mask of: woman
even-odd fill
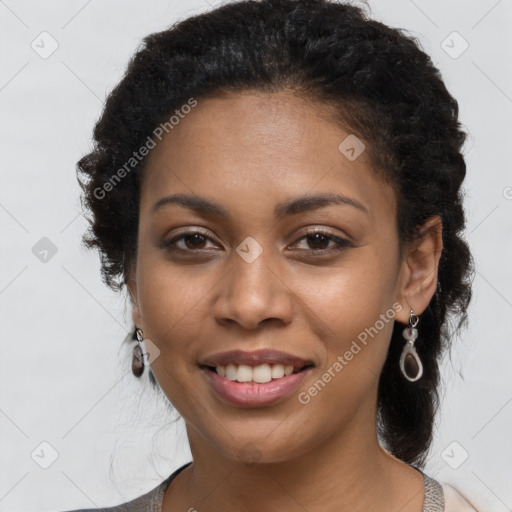
[[[95,148],[78,162],[85,203],[93,218],[86,245],[101,250],[103,281],[118,292],[125,285],[132,299],[135,341],[132,372],[140,378],[146,369],[154,386],[159,386],[185,421],[193,459],[144,496],[108,510],[202,511],[251,510],[475,511],[459,492],[422,472],[432,438],[439,379],[438,360],[466,321],[471,296],[472,256],[461,234],[465,224],[461,187],[466,169],[461,150],[465,137],[458,120],[458,106],[428,56],[405,33],[369,19],[359,7],[323,0],[250,0],[230,4],[183,21],[162,32],[147,36],[117,87],[111,93],[94,132]]]

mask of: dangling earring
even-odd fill
[[[141,328],[136,328],[137,343],[134,348],[133,352],[132,363],[132,373],[137,377],[141,377],[143,373],[145,368],[142,348],[141,343],[143,340],[143,332]]]
[[[418,330],[415,328],[419,321],[419,317],[411,309],[408,327],[403,330],[403,336],[407,341],[403,348],[400,359],[400,368],[405,378],[411,382],[417,381],[423,375],[423,366],[414,346],[414,343],[418,336]]]

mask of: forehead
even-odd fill
[[[349,130],[340,125],[326,106],[288,92],[266,93],[244,92],[218,97],[199,98],[197,105],[170,130],[150,153],[145,167],[141,195],[141,208],[147,210],[165,194],[180,192],[192,193],[220,198],[232,206],[245,207],[277,202],[283,198],[317,192],[338,192],[357,197],[362,202],[370,206],[373,214],[383,209],[394,209],[394,195],[390,187],[381,180],[372,168],[373,164],[366,150],[354,159],[349,159],[340,149],[347,137],[354,137]]]

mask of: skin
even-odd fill
[[[267,407],[241,408],[222,401],[212,390],[198,365],[201,358],[226,350],[276,348],[314,362],[315,367],[299,390],[307,390],[349,349],[354,339],[397,302],[402,306],[394,318],[406,326],[411,307],[420,318],[435,291],[442,244],[440,217],[433,217],[424,226],[424,236],[399,252],[395,191],[374,172],[368,150],[351,162],[337,148],[351,132],[328,118],[319,106],[290,92],[264,93],[247,92],[220,97],[200,98],[196,107],[150,152],[141,185],[138,251],[129,279],[134,321],[160,350],[151,367],[163,391],[184,418],[194,462],[177,476],[164,494],[163,511],[195,509],[212,512],[231,510],[262,511],[421,511],[424,497],[422,474],[379,447],[376,432],[376,403],[378,379],[389,346],[393,321],[389,321],[347,365],[306,405],[299,403],[296,392],[285,400]],[[283,201],[324,192],[343,194],[364,204],[366,212],[347,204],[334,204],[279,219],[274,216],[274,206]],[[177,193],[200,195],[220,204],[230,215],[225,219],[199,214],[178,204],[168,204],[153,215],[149,210],[160,198]],[[235,251],[248,235],[256,239],[264,252],[250,264]],[[175,243],[181,252],[163,248],[161,244],[189,230],[200,229],[208,238],[185,238]],[[351,241],[337,252],[335,238],[306,238],[308,229],[317,229],[332,236]],[[248,463],[240,455],[252,449],[257,460]]]

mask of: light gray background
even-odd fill
[[[210,8],[214,1],[57,0],[44,2],[0,0],[0,107],[1,111],[0,186],[1,265],[0,276],[0,512],[51,511],[118,504],[153,488],[178,467],[191,459],[182,420],[175,422],[165,412],[164,402],[130,376],[129,354],[119,349],[130,322],[124,296],[116,296],[100,282],[98,254],[80,249],[80,238],[87,225],[80,212],[74,164],[89,148],[93,125],[100,113],[105,96],[118,81],[142,37],[165,28],[177,20]],[[512,99],[511,58],[512,0],[401,0],[370,1],[374,16],[391,25],[407,29],[418,38],[441,71],[450,91],[459,101],[462,121],[471,135],[465,150],[468,164],[467,191],[468,238],[474,252],[477,268],[469,328],[458,342],[453,359],[443,364],[444,401],[426,473],[454,485],[484,511],[512,511],[512,450],[510,436],[512,421],[512,377],[510,369],[512,332],[512,176],[510,160]],[[44,262],[32,250],[46,236],[58,251]],[[59,44],[55,52],[44,59],[39,54],[50,49],[53,39]]]

